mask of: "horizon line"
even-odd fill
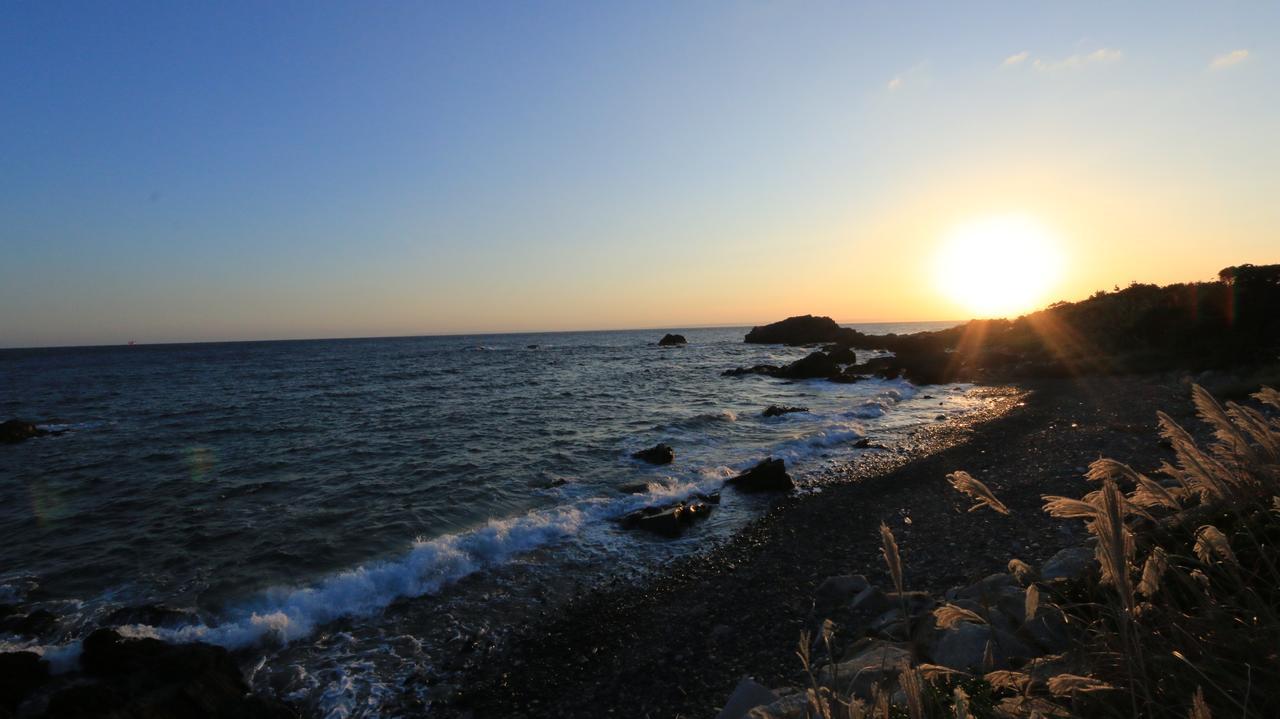
[[[484,332],[454,332],[383,335],[365,335],[260,338],[254,339],[212,339],[139,342],[131,339],[120,343],[31,345],[0,345],[0,351],[19,350],[71,349],[86,349],[135,346],[145,347],[206,344],[236,344],[278,342],[309,342],[347,340],[379,340],[425,338],[475,337],[553,334],[578,334],[602,332],[674,331],[678,330],[751,328],[763,325],[749,323],[670,325],[643,327],[554,330],[520,330]],[[960,324],[969,320],[942,319],[936,320],[836,321],[840,326],[863,325],[920,324],[953,322]]]

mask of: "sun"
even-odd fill
[[[952,301],[980,318],[1011,317],[1037,308],[1045,302],[1061,277],[1063,260],[1057,241],[1048,229],[1033,218],[1021,214],[980,219],[958,226],[945,237],[936,259],[936,287]]]

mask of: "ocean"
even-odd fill
[[[658,348],[661,330],[0,350],[0,418],[28,418],[60,433],[0,449],[0,601],[49,610],[59,618],[56,628],[39,637],[0,636],[0,648],[39,650],[59,670],[74,666],[80,638],[112,616],[130,635],[215,642],[237,651],[256,689],[292,700],[317,716],[386,716],[430,705],[432,689],[516,627],[597,582],[641,579],[667,562],[722,541],[769,506],[770,497],[725,490],[711,515],[675,540],[623,528],[617,520],[630,511],[720,489],[725,479],[770,456],[784,459],[801,492],[819,492],[858,454],[902,447],[914,428],[973,410],[981,403],[965,384],[918,388],[903,380],[870,379],[856,384],[720,376],[726,368],[798,360],[810,349],[743,344],[744,328],[683,329],[688,346]],[[675,463],[653,467],[630,456],[660,441],[676,449]],[[955,323],[850,325],[869,334],[937,329]],[[771,404],[805,406],[810,411],[766,418],[760,413]],[[178,611],[166,615],[118,614],[122,608],[159,605]],[[618,488],[639,480],[649,488],[633,495]]]

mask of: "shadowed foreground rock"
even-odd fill
[[[202,643],[172,644],[149,638],[125,638],[112,629],[98,629],[84,639],[80,673],[50,678],[47,665],[31,652],[0,654],[0,698],[5,708],[20,715],[53,719],[95,717],[244,717],[250,719],[281,719],[297,717],[297,712],[282,702],[252,694],[235,661],[226,649]]]

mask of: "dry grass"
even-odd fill
[[[847,696],[812,696],[813,716],[902,717],[987,716],[992,704],[979,711],[969,698],[975,688],[987,692],[987,701],[1003,701],[1001,716],[1030,716],[1259,717],[1273,716],[1280,703],[1280,567],[1275,548],[1280,541],[1280,421],[1257,408],[1229,402],[1224,406],[1198,385],[1191,393],[1198,417],[1209,426],[1213,439],[1204,446],[1166,414],[1158,413],[1160,433],[1176,457],[1159,469],[1163,479],[1149,477],[1116,460],[1102,459],[1092,463],[1085,478],[1097,487],[1080,498],[1044,496],[1044,511],[1056,518],[1083,521],[1095,544],[1101,577],[1037,586],[1031,566],[1014,559],[1008,570],[1027,584],[1024,611],[1032,619],[1046,604],[1063,613],[1075,641],[1067,656],[1086,671],[1033,680],[1031,670],[991,672],[962,689],[956,672],[932,664],[903,669],[898,678],[900,707],[893,707],[886,693],[878,690],[868,705]],[[985,507],[1006,516],[1011,512],[987,486],[963,471],[947,476],[952,487],[975,502],[970,511]],[[882,553],[899,596],[904,591],[902,561],[892,531],[881,524]],[[971,610],[948,604],[934,610],[934,620],[942,628],[987,620]],[[1266,387],[1252,396],[1272,413],[1280,410],[1280,392]]]

